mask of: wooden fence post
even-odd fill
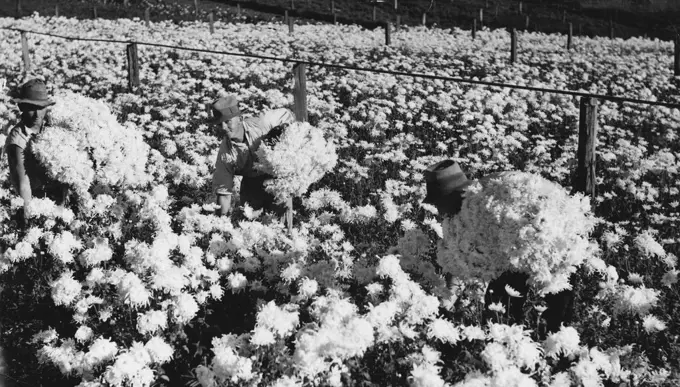
[[[293,71],[294,75],[294,88],[293,95],[294,93],[295,115],[298,121],[305,122],[308,120],[307,107],[307,98],[306,81],[305,64],[299,63],[294,65]]]
[[[676,76],[680,76],[680,35],[676,35],[674,47],[674,75]]]
[[[16,18],[21,18],[22,16],[22,11],[21,0],[16,0]]]
[[[195,20],[199,20],[199,7],[198,0],[194,0],[195,14]]]
[[[395,11],[398,10],[398,0],[394,0],[394,9]]]
[[[529,31],[530,20],[530,16],[528,15],[526,15],[525,20],[525,30]]]
[[[55,17],[59,17],[59,8],[58,4],[56,5],[55,6]]]
[[[211,34],[214,34],[214,15],[213,11],[211,11],[208,16],[209,24],[209,29]]]
[[[571,50],[573,41],[573,25],[570,21],[570,23],[568,23],[568,29],[567,46],[567,50]]]
[[[563,10],[563,15],[562,22],[565,23],[566,21],[566,10]]]
[[[25,31],[21,31],[21,37],[22,57],[24,66],[24,70],[25,74],[29,73],[31,68],[31,64],[27,37],[27,33]]]
[[[97,19],[98,17],[97,11],[97,7],[95,5],[93,8],[93,19]]]
[[[400,29],[401,20],[401,16],[399,15],[396,16],[395,31],[399,31]]]
[[[294,88],[293,92],[294,96],[294,111],[297,122],[304,122],[308,121],[307,108],[306,81],[305,68],[305,64],[299,63],[294,65],[293,69],[294,77]],[[287,202],[287,208],[285,217],[285,221],[289,234],[292,234],[293,218],[293,206],[292,202],[293,198],[291,197]]]
[[[476,37],[477,27],[477,19],[473,19],[473,24],[471,34],[473,41]]]
[[[426,26],[427,19],[427,15],[425,11],[422,15],[422,25],[425,26]]]
[[[289,34],[293,34],[294,32],[294,18],[292,17],[288,17],[288,20]]]
[[[516,61],[517,57],[517,33],[516,29],[513,28],[511,32],[511,52],[510,61],[513,65]]]
[[[591,196],[594,199],[596,195],[596,151],[597,129],[597,100],[589,97],[581,97],[580,102],[579,137],[577,156],[578,161],[573,188],[573,192],[581,192]]]
[[[288,10],[285,10],[284,13],[284,24],[287,24],[288,22],[289,17]]]
[[[294,0],[291,0],[290,5],[291,10],[295,10],[295,5]]]
[[[610,18],[610,28],[609,35],[610,39],[614,39],[615,38],[614,25],[612,20]]]
[[[335,1],[333,0],[331,0],[331,13],[334,14],[335,14]]]
[[[372,20],[374,23],[377,19],[377,9],[376,5],[373,5],[372,8]]]
[[[483,27],[484,12],[483,8],[480,8],[479,11],[479,13],[480,27]]]
[[[337,14],[333,13],[333,24],[336,25],[338,24],[337,18]]]
[[[241,2],[237,3],[237,17],[241,18],[241,7],[240,3]]]
[[[389,22],[390,21],[386,22],[385,23],[385,45],[389,46],[391,43],[391,26]]]
[[[128,87],[131,92],[134,92],[135,90],[140,84],[139,66],[137,44],[135,43],[131,43],[127,45],[127,53],[128,75]]]
[[[519,14],[522,14],[523,12],[523,4],[520,0],[519,5]]]
[[[150,25],[150,12],[149,8],[146,8],[144,12],[145,23],[148,28]]]

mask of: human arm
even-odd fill
[[[235,170],[235,165],[237,158],[234,154],[233,147],[223,142],[218,155],[213,176],[213,189],[216,195],[216,203],[220,206],[219,211],[219,215],[225,215],[231,212]]]
[[[8,160],[10,172],[11,183],[16,191],[24,200],[24,206],[27,206],[32,197],[32,193],[29,178],[26,172],[24,161],[24,149],[14,144],[9,144],[7,147]]]

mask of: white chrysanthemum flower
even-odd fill
[[[483,329],[477,326],[471,325],[473,326],[464,326],[462,329],[462,338],[469,341],[478,340],[485,340],[487,336]]]
[[[93,342],[85,356],[85,361],[89,367],[93,367],[114,358],[118,352],[117,344],[109,339],[99,337]]]
[[[246,287],[246,286],[248,282],[247,278],[242,274],[240,273],[230,273],[227,279],[232,290],[232,292],[238,292]]]
[[[301,280],[299,287],[298,292],[300,296],[305,298],[309,298],[315,295],[319,288],[318,281],[306,277]]]
[[[139,314],[137,318],[137,329],[140,334],[153,334],[160,330],[165,330],[167,327],[167,312],[160,310],[150,310],[143,314]]]
[[[152,361],[158,364],[163,364],[169,361],[173,358],[173,348],[162,339],[161,337],[155,336],[148,341],[144,346],[146,350],[147,350]]]
[[[262,306],[257,315],[257,326],[267,329],[281,337],[286,337],[293,333],[295,329],[299,324],[299,313],[297,310],[297,305],[292,304],[288,304],[281,307],[277,306],[274,301],[270,301],[270,302]]]
[[[174,298],[173,302],[174,306],[172,310],[173,317],[176,322],[180,324],[185,324],[191,321],[195,317],[199,310],[199,306],[193,296],[187,293],[181,293],[180,295]]]
[[[514,365],[507,352],[506,347],[499,343],[495,342],[492,342],[487,344],[485,348],[481,354],[482,358],[487,364],[493,372],[498,372],[504,369],[509,368],[514,366]]]
[[[297,263],[292,263],[283,269],[281,273],[281,277],[284,282],[288,284],[296,280],[300,277],[302,271],[300,265]]]
[[[489,305],[488,308],[490,310],[498,313],[503,314],[506,312],[506,308],[505,307],[502,303],[498,302],[497,302]]]
[[[647,314],[651,308],[655,306],[659,299],[660,291],[658,290],[644,287],[633,287],[629,285],[619,285],[616,289],[614,296],[615,303],[614,308],[615,313],[629,313],[643,316]]]
[[[235,344],[236,339],[234,335],[224,335],[219,338],[215,337],[212,341],[212,350],[215,356],[212,361],[212,370],[218,380],[236,382],[241,381],[248,381],[252,379],[256,376],[253,372],[253,361],[249,358],[240,356],[237,351]]]
[[[545,349],[546,356],[553,358],[557,358],[561,356],[569,357],[575,354],[580,348],[580,338],[578,332],[572,327],[566,327],[562,326],[559,331],[549,335],[543,344]]]
[[[146,289],[142,280],[134,273],[128,272],[120,280],[117,285],[119,293],[125,304],[129,304],[134,308],[136,308],[148,305],[152,294]]]
[[[680,271],[676,270],[677,269],[672,269],[665,273],[661,280],[662,284],[667,287],[670,287],[677,283],[678,283],[678,275]]]
[[[517,298],[522,296],[520,293],[509,285],[505,285],[505,290],[508,295],[508,296]]]
[[[73,278],[73,273],[69,271],[63,273],[60,277],[51,284],[51,292],[55,305],[71,305],[80,294],[82,289],[81,283]]]
[[[333,169],[337,162],[337,156],[334,144],[324,138],[323,131],[305,122],[297,122],[287,126],[274,146],[263,143],[256,152],[258,161],[254,166],[259,170],[275,177],[265,183],[265,189],[276,197],[277,202],[283,203],[291,197],[304,195],[311,184],[321,179],[325,174]]]
[[[253,330],[250,341],[253,345],[258,346],[265,346],[270,345],[275,343],[276,341],[274,334],[269,330],[264,327],[257,327]]]
[[[571,387],[572,385],[572,380],[568,373],[566,372],[560,372],[552,376],[551,381],[549,387]]]
[[[80,256],[80,261],[85,265],[91,267],[103,262],[109,261],[113,255],[113,251],[109,245],[108,239],[104,238],[97,237],[92,242],[94,246],[82,252]]]
[[[436,318],[429,324],[427,334],[428,338],[435,338],[442,342],[454,345],[461,339],[460,334],[460,330],[449,321],[440,318]]]
[[[82,325],[84,326],[80,326],[74,335],[74,337],[79,343],[83,343],[84,342],[89,341],[93,334],[93,332],[92,328]]]
[[[445,387],[446,383],[439,374],[440,367],[426,363],[421,363],[423,364],[414,365],[412,370],[411,370],[409,379],[411,383],[411,386],[418,387]]]
[[[665,323],[655,316],[650,314],[643,318],[643,326],[646,332],[652,334],[650,333],[655,333],[666,329],[666,323]]]
[[[49,246],[49,252],[57,259],[64,263],[69,263],[73,262],[74,258],[72,254],[74,250],[82,248],[82,244],[70,231],[63,231],[63,232],[55,236]]]
[[[643,258],[659,257],[663,257],[667,254],[664,249],[655,239],[652,232],[650,230],[646,230],[641,233],[635,237],[634,241],[635,245],[643,254]]]

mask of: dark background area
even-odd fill
[[[424,13],[427,26],[472,28],[473,20],[477,18],[477,27],[526,29],[528,16],[528,31],[567,33],[568,23],[572,23],[574,35],[597,36],[612,36],[622,38],[641,36],[671,40],[677,36],[680,17],[680,2],[668,0],[574,0],[570,1],[538,0],[519,1],[515,0],[398,0],[397,9],[393,0],[386,0],[379,2],[356,0],[198,0],[198,15],[194,0],[21,0],[19,13],[16,0],[1,0],[0,5],[0,16],[13,17],[19,14],[26,16],[36,11],[43,15],[54,15],[58,6],[60,16],[83,18],[93,18],[96,9],[97,17],[103,18],[144,17],[144,11],[149,8],[150,20],[206,20],[209,12],[214,12],[215,20],[249,22],[282,20],[286,11],[300,23],[313,22],[336,22],[344,24],[358,24],[370,29],[388,21],[395,24],[399,15],[401,25],[421,25]],[[480,8],[484,14],[480,21]]]

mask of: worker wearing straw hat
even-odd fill
[[[460,165],[452,160],[445,160],[434,164],[426,169],[424,175],[427,192],[424,202],[435,206],[442,217],[453,217],[461,211],[465,191],[474,181],[467,178]],[[490,282],[485,295],[485,306],[500,302],[508,311],[510,316],[519,324],[523,324],[524,304],[529,288],[527,281],[529,279],[528,274],[510,271],[506,271]],[[546,321],[548,331],[555,332],[559,330],[562,323],[570,319],[573,312],[573,306],[574,294],[573,290],[565,290],[555,294],[549,294],[544,297],[547,307],[542,316]],[[521,297],[508,297],[505,285],[508,285],[519,293]],[[480,182],[490,179],[503,173],[503,172],[488,175],[480,180]]]
[[[276,205],[274,196],[265,191],[264,182],[272,176],[265,175],[253,168],[256,159],[255,154],[263,139],[273,136],[280,125],[295,122],[295,115],[288,109],[282,108],[269,111],[255,117],[245,118],[240,111],[237,98],[232,95],[217,99],[211,106],[212,118],[210,122],[218,127],[218,131],[225,135],[220,147],[213,176],[213,189],[216,195],[220,214],[224,215],[230,213],[232,209],[232,199],[234,187],[234,175],[243,175],[240,192],[240,205],[247,203],[255,210],[263,209],[275,212],[281,216],[286,208]]]
[[[5,142],[5,148],[8,158],[11,182],[14,189],[24,200],[24,206],[28,204],[33,197],[49,197],[59,204],[64,202],[66,189],[47,178],[46,171],[37,161],[30,151],[32,139],[45,128],[45,120],[48,108],[56,103],[48,97],[46,86],[44,82],[37,79],[27,81],[21,86],[17,97],[10,101],[17,104],[21,114],[21,122],[13,127],[9,133]]]

